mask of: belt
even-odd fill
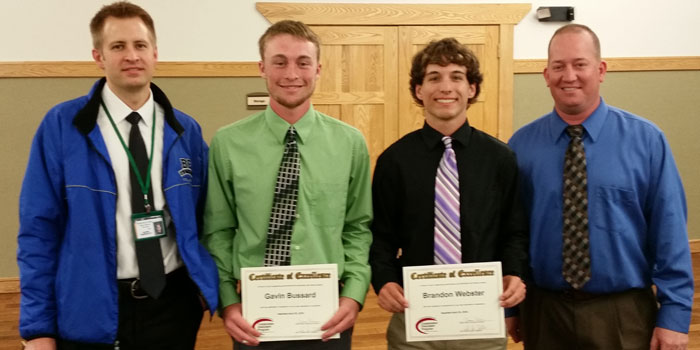
[[[140,278],[130,278],[128,279],[121,279],[117,280],[117,284],[120,295],[130,296],[134,299],[146,299],[151,297],[140,287]],[[176,286],[180,286],[186,283],[189,283],[189,276],[185,267],[181,267],[171,272],[166,275],[166,285],[163,294],[171,287]]]
[[[528,292],[541,293],[546,297],[555,298],[568,302],[577,302],[588,301],[601,298],[613,298],[631,296],[638,294],[646,294],[655,301],[655,294],[651,287],[635,288],[619,291],[603,293],[592,293],[579,290],[570,289],[560,290],[550,290],[533,286],[529,288]]]
[[[592,293],[579,290],[572,289],[558,290],[551,290],[539,288],[542,291],[552,296],[560,297],[558,298],[569,301],[583,301],[590,300],[602,297],[612,297],[614,296],[632,293],[642,293],[651,292],[651,288],[635,288],[621,291],[606,293]]]
[[[591,293],[579,290],[572,289],[572,288],[561,290],[553,290],[539,287],[535,286],[527,287],[533,292],[537,292],[541,293],[550,297],[558,298],[567,301],[581,301],[594,299],[601,296],[609,295],[610,294]]]
[[[606,294],[599,294],[586,292],[579,290],[572,289],[568,289],[559,292],[560,296],[565,299],[575,301],[581,301],[594,299],[600,296]]]

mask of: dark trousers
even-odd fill
[[[119,319],[117,339],[117,344],[94,344],[82,343],[58,339],[58,350],[99,350],[103,349],[136,350],[190,350],[194,349],[197,334],[203,315],[203,309],[200,301],[198,289],[189,277],[185,268],[181,268],[167,275],[167,284],[161,296],[157,299],[148,298],[138,299],[132,297],[129,281],[119,281]]]
[[[611,294],[593,295],[580,292],[558,292],[545,290],[532,286],[528,286],[527,296],[521,309],[521,323],[524,333],[525,350],[540,350],[558,349],[575,350],[614,349],[637,350],[648,350],[655,323],[656,314],[658,309],[655,297],[651,289],[637,289]]]
[[[353,328],[353,327],[341,333],[339,339],[332,339],[326,342],[319,340],[307,340],[262,342],[256,347],[246,345],[233,341],[233,350],[291,350],[295,349],[306,350],[350,350]]]

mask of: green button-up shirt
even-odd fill
[[[294,126],[297,132],[301,166],[297,210],[290,247],[292,265],[335,263],[343,286],[341,296],[349,297],[362,304],[370,283],[370,271],[368,256],[372,237],[369,228],[372,217],[370,167],[367,146],[360,131],[342,122],[316,111],[312,107]],[[264,111],[222,128],[215,135],[210,148],[209,181],[204,219],[204,231],[203,242],[214,258],[219,270],[221,308],[241,301],[236,289],[236,281],[240,279],[240,268],[263,266],[266,245],[268,224],[273,201],[275,184],[285,145],[285,135],[290,126],[269,107]]]

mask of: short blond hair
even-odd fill
[[[320,60],[320,41],[317,35],[305,24],[303,22],[291,20],[282,20],[271,25],[260,38],[258,42],[261,59],[264,59],[264,54],[267,42],[272,38],[278,35],[287,34],[300,39],[313,43],[317,51],[317,60]]]
[[[551,38],[549,42],[548,49],[548,58],[549,58],[551,46],[553,39],[557,36],[561,34],[570,33],[580,33],[584,32],[589,34],[593,41],[595,51],[594,53],[597,59],[601,61],[601,51],[600,42],[598,36],[587,26],[580,24],[568,24],[561,27],[555,31]]]
[[[144,9],[137,5],[124,1],[119,1],[102,7],[94,16],[90,23],[90,29],[93,42],[93,47],[96,49],[100,49],[102,45],[102,31],[108,17],[123,18],[132,18],[137,17],[141,19],[148,29],[153,39],[153,44],[156,44],[156,36],[154,22],[151,16]]]

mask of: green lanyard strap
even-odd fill
[[[150,212],[150,205],[148,197],[148,193],[151,183],[150,179],[153,156],[155,133],[156,114],[155,109],[155,101],[154,103],[152,120],[152,124],[151,147],[147,170],[146,181],[144,182],[139,171],[131,152],[130,151],[119,131],[111,115],[103,101],[100,101],[101,105],[105,112],[118,138],[126,153],[132,168],[133,168],[142,193],[144,196],[144,203],[147,212]]]

